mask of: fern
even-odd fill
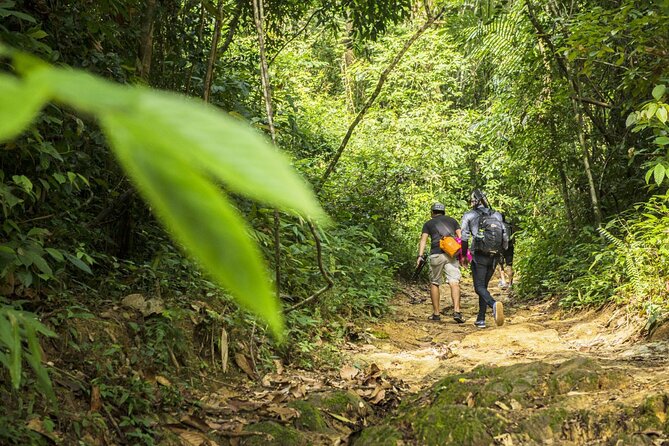
[[[640,297],[644,295],[645,289],[642,279],[641,273],[636,263],[637,256],[634,254],[635,248],[621,239],[615,236],[603,227],[599,227],[598,232],[616,248],[616,252],[620,258],[624,259],[625,274],[629,279],[632,288],[635,294],[635,296]],[[615,222],[622,224],[619,220]]]

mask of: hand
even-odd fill
[[[417,259],[416,263],[416,267],[421,266],[419,265],[425,261],[423,257],[424,256],[419,256]]]
[[[469,262],[467,256],[462,254],[462,252],[460,252],[459,258],[459,262],[460,266],[464,267],[468,266]]]

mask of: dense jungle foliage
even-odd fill
[[[127,434],[145,445],[154,442],[150,425],[140,421],[154,395],[134,369],[190,374],[182,366],[196,362],[202,373],[218,368],[222,352],[248,351],[256,368],[269,369],[276,357],[311,369],[337,360],[328,342],[343,337],[350,318],[382,316],[398,279],[411,275],[421,228],[433,201],[445,202],[448,214],[460,219],[472,188],[483,188],[493,205],[516,224],[518,295],[529,300],[557,296],[568,309],[614,302],[648,317],[648,331],[669,311],[669,122],[669,0],[603,0],[281,1],[264,4],[239,0],[134,1],[0,0],[0,205],[0,383],[7,415],[0,414],[0,442],[36,435],[15,420],[55,400],[51,382],[75,384],[65,370],[83,360],[83,381],[96,381],[115,415],[125,416]],[[119,342],[87,339],[79,323],[119,309],[124,298],[137,293],[161,305],[127,327],[146,344],[129,359],[117,355]],[[228,161],[252,134],[241,123],[274,142],[284,160],[258,142],[237,161]],[[285,158],[310,186],[330,221],[324,218],[309,191],[295,192]],[[194,98],[180,110],[175,96],[156,96],[153,109],[132,106],[155,100],[148,87]],[[67,434],[79,438],[100,422],[93,416],[75,421]],[[272,278],[280,303],[263,284],[256,293],[267,297],[254,305],[252,283],[265,282],[262,269]],[[285,316],[285,341],[279,344],[266,326],[280,328],[279,307]],[[78,352],[43,365],[43,350],[61,352],[65,348]],[[251,259],[259,246],[264,261],[253,266],[235,253],[248,248]],[[229,252],[218,271],[202,252]],[[222,152],[217,161],[199,141],[220,143]],[[206,101],[224,128],[195,106]],[[198,339],[182,343],[186,327],[196,327]],[[263,59],[268,66],[268,96],[261,76]],[[219,201],[220,209],[204,215],[197,211]]]

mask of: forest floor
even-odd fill
[[[442,316],[442,322],[427,321],[431,308],[429,301],[414,306],[406,296],[427,297],[426,287],[407,286],[394,299],[390,316],[352,329],[342,349],[343,366],[328,372],[312,373],[286,368],[262,377],[262,387],[250,386],[244,396],[235,390],[237,397],[249,405],[245,411],[240,403],[235,411],[236,425],[221,417],[217,420],[207,417],[209,427],[225,431],[221,423],[228,426],[223,444],[333,444],[395,445],[412,444],[669,444],[669,366],[669,345],[666,325],[656,331],[653,338],[640,338],[641,321],[614,307],[567,314],[553,302],[534,303],[518,301],[510,294],[495,287],[495,278],[490,285],[494,296],[505,303],[506,323],[497,328],[488,311],[487,329],[477,329],[473,324],[479,303],[470,282],[463,282],[462,296],[463,324],[458,324],[449,316]],[[231,404],[230,389],[224,389],[223,407]],[[222,402],[221,394],[208,398]]]

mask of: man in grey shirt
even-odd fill
[[[468,246],[472,253],[471,270],[475,291],[479,298],[479,310],[475,324],[479,328],[485,328],[485,316],[487,307],[491,307],[496,325],[503,325],[504,321],[503,303],[495,300],[488,290],[488,284],[495,270],[499,255],[508,245],[508,236],[505,231],[501,214],[491,209],[486,197],[480,190],[476,189],[471,193],[470,198],[471,209],[463,215],[461,226],[462,252],[466,254]],[[493,236],[493,240],[497,239],[497,252],[490,252],[484,241],[482,228],[478,227],[485,217],[487,229]],[[467,256],[460,256],[460,264],[465,267],[468,262]],[[471,247],[469,242],[471,238]]]

